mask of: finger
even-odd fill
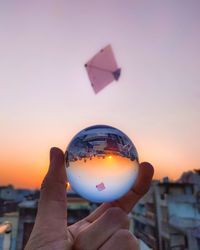
[[[116,232],[121,229],[126,229],[129,227],[129,223],[128,216],[119,208],[110,208],[103,214],[94,222],[92,223],[82,231],[79,234],[74,243],[75,249],[86,249],[95,250],[97,249],[105,242]]]
[[[48,223],[48,226],[52,222],[56,220],[61,220],[66,219],[67,215],[66,210],[66,174],[64,164],[64,154],[60,149],[56,148],[52,148],[50,152],[50,164],[48,172],[44,179],[41,187],[40,200],[39,199],[37,218],[39,218],[40,223]]]
[[[139,246],[138,241],[128,230],[122,229],[116,232],[116,233],[112,235],[112,237],[107,240],[99,249],[100,250],[108,250],[112,249],[119,250],[125,249],[128,250],[139,250]]]
[[[114,206],[117,206],[124,210],[127,213],[129,213],[133,208],[138,201],[140,199],[146,194],[150,187],[154,172],[154,168],[153,167],[150,163],[146,162],[144,162],[140,164],[138,176],[136,182],[133,186],[131,190],[124,196],[118,200],[111,203],[113,207]]]
[[[108,203],[104,203],[88,216],[85,219],[86,221],[91,222],[95,221],[98,217],[102,215],[108,208],[113,207],[119,207],[125,211],[127,213],[129,213],[140,198],[148,191],[151,184],[152,179],[154,171],[153,166],[149,163],[145,162],[140,164],[139,170],[138,177],[135,184],[133,186],[130,191],[121,198],[120,199],[113,202]]]

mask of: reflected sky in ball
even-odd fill
[[[134,145],[128,137],[121,131],[112,127],[104,125],[97,125],[85,129],[79,132],[71,141],[66,151],[66,166],[68,181],[70,182],[72,189],[86,199],[95,202],[107,202],[115,200],[123,196],[127,192],[128,192],[136,180],[138,171],[138,155]]]

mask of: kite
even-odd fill
[[[85,65],[88,75],[89,78],[94,91],[96,94],[113,81],[116,80],[116,82],[119,78],[121,73],[121,69],[117,66],[117,64],[111,45],[109,45],[99,51],[93,58],[88,61]]]
[[[99,183],[101,184],[96,185],[97,190],[99,191],[103,191],[105,188],[105,186],[103,182]]]

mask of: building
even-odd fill
[[[200,250],[200,215],[199,182],[196,180],[200,177],[198,172],[192,172],[192,178],[186,178],[187,174],[184,172],[184,178],[181,178],[175,182],[170,182],[166,180],[163,183],[154,181],[149,191],[136,205],[132,214],[134,221],[134,231],[135,235],[146,243],[150,248],[157,250],[171,250],[169,249],[178,250]],[[196,182],[188,181],[185,180],[192,179]],[[195,179],[193,175],[197,175]],[[189,176],[191,176],[190,172]]]
[[[28,200],[24,201],[19,204],[19,215],[18,230],[17,235],[16,250],[23,250],[30,236],[35,220],[37,212],[38,203],[38,199],[33,199],[35,200]],[[91,209],[90,203],[79,196],[72,191],[68,189],[67,200],[67,208],[66,208],[68,212],[68,225],[70,225],[74,223],[83,218],[89,214]]]
[[[16,250],[23,250],[28,240],[34,224],[37,212],[37,210],[38,200],[36,199],[34,200],[24,201],[19,204],[19,210],[18,208],[19,215],[18,228],[16,246]]]
[[[9,186],[0,186],[0,199],[3,200],[15,200],[16,193],[14,187],[11,185],[7,185]]]

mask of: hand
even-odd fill
[[[153,167],[148,163],[144,163],[140,164],[139,173],[136,183],[126,195],[116,201],[108,203],[104,203],[88,216],[82,220],[68,227],[67,226],[67,213],[66,206],[67,202],[66,193],[66,174],[64,164],[64,154],[59,148],[52,148],[50,152],[50,166],[47,174],[42,184],[40,198],[38,206],[38,211],[34,227],[28,242],[24,250],[98,250],[108,250],[112,249],[119,250],[129,250],[138,249],[137,239],[128,231],[128,214],[137,202],[148,190],[150,186],[153,174]]]

